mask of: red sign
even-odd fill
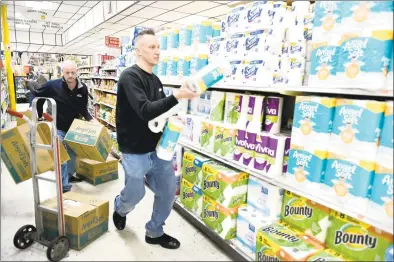
[[[112,37],[106,36],[105,39],[105,46],[110,47],[119,48],[120,43],[120,39],[116,37]]]

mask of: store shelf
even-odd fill
[[[111,123],[106,120],[105,120],[102,118],[100,117],[98,117],[96,118],[102,121],[115,128],[116,127],[115,124]]]
[[[101,70],[106,71],[115,71],[118,69],[116,68],[101,68]]]
[[[117,92],[110,90],[98,88],[93,88],[96,90],[105,92],[117,95]]]
[[[112,105],[102,102],[98,102],[98,103],[111,108],[116,109],[116,106]]]
[[[82,69],[91,68],[94,66],[82,66],[77,68],[78,70]]]
[[[90,78],[95,79],[111,80],[113,80],[118,81],[119,79],[118,77],[102,76],[90,76]]]
[[[379,218],[373,218],[373,214],[367,212],[365,213],[359,213],[347,210],[346,206],[341,206],[334,203],[331,203],[326,200],[314,195],[309,194],[302,190],[296,188],[287,181],[284,176],[280,176],[276,180],[262,175],[248,168],[241,166],[237,162],[227,159],[225,159],[188,142],[183,140],[178,143],[185,147],[193,150],[225,164],[234,168],[248,173],[253,176],[270,183],[295,193],[299,195],[309,199],[315,202],[352,217],[357,219],[368,224],[388,233],[393,234],[393,225],[384,224],[377,220]]]

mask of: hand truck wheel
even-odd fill
[[[37,231],[35,227],[31,225],[26,225],[22,227],[16,232],[16,233],[13,240],[15,248],[22,249],[22,250],[27,248],[31,246],[35,241],[33,235]]]
[[[63,237],[58,237],[52,241],[47,250],[47,257],[49,261],[57,262],[58,261],[62,260],[67,254],[69,250],[70,245],[69,241],[66,237],[62,236]]]

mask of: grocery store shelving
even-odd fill
[[[90,76],[90,78],[95,79],[111,80],[113,80],[118,81],[119,79],[119,77],[105,76],[92,76],[94,75]]]
[[[115,71],[118,69],[116,68],[101,68],[102,71]]]
[[[112,90],[97,88],[93,88],[96,90],[105,92],[117,95],[117,92]]]
[[[355,218],[388,233],[393,234],[393,224],[389,225],[381,223],[381,221],[377,220],[379,218],[374,218],[373,214],[367,213],[359,213],[350,211],[344,206],[338,205],[330,202],[315,195],[309,194],[302,190],[296,188],[287,181],[284,176],[280,175],[274,179],[260,174],[248,168],[244,167],[240,165],[236,162],[216,155],[198,146],[191,144],[183,139],[178,143],[182,146],[193,150],[209,157],[209,158],[214,159],[234,168],[248,173],[253,176],[270,183],[295,193],[327,207],[331,209],[335,210],[347,215]]]
[[[98,102],[98,103],[106,106],[114,109],[117,107],[113,105],[112,105],[102,102]]]
[[[115,124],[108,122],[110,121],[105,120],[102,118],[100,117],[98,117],[96,118],[104,122],[113,127],[116,127]]]
[[[81,66],[77,68],[78,70],[83,69],[91,68],[94,66]]]

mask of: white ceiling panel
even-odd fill
[[[147,6],[150,5],[156,1],[140,1],[139,4]]]
[[[58,10],[54,16],[56,17],[70,19],[74,14],[75,13],[60,12]]]
[[[113,33],[113,30],[107,29],[103,29],[101,30],[97,33],[101,36],[105,36],[109,35]]]
[[[146,27],[155,28],[166,23],[166,22],[154,20],[148,20],[144,22],[138,25],[140,26],[144,26]]]
[[[64,24],[69,20],[65,18],[52,17],[51,19],[50,17],[50,22]]]
[[[86,7],[92,7],[98,3],[100,1],[87,1],[85,4]]]
[[[119,21],[116,23],[119,24],[133,26],[141,23],[147,20],[148,19],[142,18],[141,18],[129,16],[130,17],[126,17],[126,18]]]
[[[150,5],[150,6],[160,8],[169,10],[173,10],[174,9],[192,2],[193,1],[156,1],[156,2]]]
[[[130,7],[126,10],[121,13],[121,15],[123,15],[127,16],[132,14],[144,8],[144,5],[136,4]]]
[[[225,5],[221,5],[216,7],[215,7],[211,9],[198,13],[198,15],[206,16],[211,17],[215,17],[223,15],[227,13],[231,10],[231,8]]]
[[[114,24],[113,27],[113,29],[118,30],[124,30],[130,27],[131,26],[119,24]]]
[[[15,35],[15,31],[13,30],[9,30],[10,42],[16,42]]]
[[[46,33],[49,33],[54,34],[58,32],[60,30],[56,28],[47,28],[43,31]]]
[[[120,12],[126,8],[134,4],[137,1],[116,1],[117,11],[118,12]]]
[[[27,51],[35,52],[39,51],[37,50],[40,49],[42,45],[32,44],[30,44]]]
[[[138,17],[145,18],[149,18],[147,19],[153,18],[162,14],[166,12],[168,12],[169,11],[164,9],[154,8],[149,6],[133,14],[133,16]]]
[[[84,15],[92,8],[88,7],[81,7],[78,12],[78,14]]]
[[[18,51],[26,51],[29,45],[30,44],[25,44],[17,43],[17,47],[16,47]]]
[[[222,4],[226,4],[232,2],[230,1],[214,1],[214,2]]]
[[[73,19],[79,20],[83,15],[77,13],[73,15],[72,18]]]
[[[115,23],[120,20],[126,17],[127,16],[121,15],[116,15],[116,16],[106,21],[106,22]]]
[[[176,20],[183,18],[187,16],[189,16],[189,14],[182,13],[173,11],[169,11],[168,13],[165,13],[159,16],[155,17],[156,20],[166,21],[168,22]]]
[[[50,34],[44,33],[43,36],[44,40],[44,44],[49,45],[56,45],[56,41],[55,34]]]
[[[66,4],[78,6],[84,6],[87,1],[63,1],[63,5],[64,3]]]
[[[176,11],[193,14],[210,9],[220,5],[220,4],[212,2],[206,1],[198,1],[194,2],[178,8],[174,10]]]
[[[14,7],[11,5],[7,5],[7,17],[14,17]]]
[[[64,12],[73,13],[77,12],[80,8],[79,6],[72,5],[66,4],[65,5],[66,1],[63,1],[63,2],[59,8],[57,12]]]
[[[44,31],[44,28],[37,29],[31,28],[30,27],[30,32],[41,33]]]
[[[71,19],[67,21],[66,25],[70,25],[74,24],[77,20],[75,19]]]
[[[185,25],[188,24],[189,24],[206,19],[209,17],[207,17],[196,15],[190,15],[190,16],[174,21],[174,22]]]
[[[43,41],[43,37],[42,33],[40,33],[30,32],[30,43],[39,44],[41,45],[44,44]]]
[[[62,38],[60,34],[56,34],[56,45],[62,45]]]
[[[107,29],[111,29],[114,24],[112,23],[104,22],[106,23],[100,24],[102,25],[97,26],[98,28]]]
[[[53,49],[55,47],[48,45],[45,45],[41,46],[41,48],[37,51],[41,52],[45,52],[44,53],[49,51]]]

